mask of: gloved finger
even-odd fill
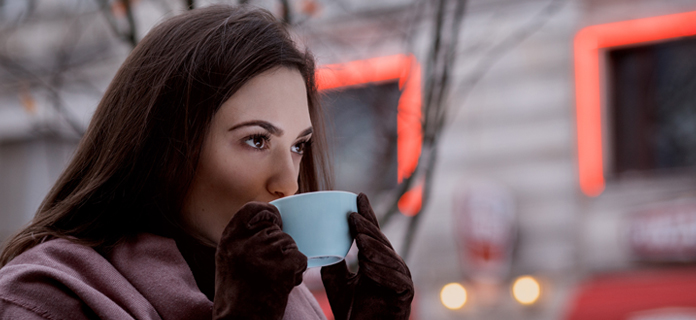
[[[278,224],[282,229],[282,221],[276,207],[267,203],[259,202],[249,202],[243,206],[235,213],[223,232],[222,238],[233,237],[239,238],[240,235],[234,233],[244,232],[244,230],[250,230],[259,223],[263,221],[268,221],[273,224]],[[255,219],[256,215],[262,212],[268,212]],[[253,225],[249,223],[253,221]]]
[[[282,220],[278,210],[275,206],[270,205],[262,203],[253,203],[252,203],[246,205],[254,205],[255,208],[257,204],[264,205],[259,207],[264,209],[259,211],[248,220],[247,227],[248,229],[253,230],[259,228],[264,227],[268,224],[273,224],[277,226],[282,229]]]
[[[321,267],[321,272],[322,282],[324,283],[325,287],[329,286],[340,290],[346,286],[348,282],[348,280],[355,275],[349,270],[345,261],[340,262],[332,265],[326,266]]]
[[[349,226],[350,232],[352,237],[357,239],[358,234],[365,234],[370,236],[376,239],[381,242],[386,246],[390,248],[393,248],[390,242],[387,237],[383,234],[376,224],[373,223],[363,216],[358,213],[351,213],[349,217]]]
[[[297,261],[298,268],[296,270],[294,277],[294,283],[293,281],[294,286],[296,286],[300,285],[303,281],[303,276],[305,271],[306,271],[308,263],[307,257],[297,251],[297,252],[303,256],[299,257],[293,260]]]
[[[283,264],[288,263],[295,266],[302,272],[306,269],[307,263],[307,258],[304,254],[300,252],[298,247],[294,240],[286,233],[281,231],[277,232],[273,232],[273,236],[260,240],[264,242],[261,246],[257,246],[258,253],[251,253],[258,255],[267,255],[269,259],[275,259],[279,263]]]
[[[392,290],[395,294],[404,296],[413,295],[413,283],[411,278],[409,275],[398,272],[393,272],[393,269],[377,264],[366,264],[365,266],[360,268],[366,268],[365,273],[366,277],[382,287]],[[368,280],[362,278],[361,281]]]
[[[258,254],[283,254],[289,250],[299,250],[294,240],[291,236],[281,230],[278,226],[274,224],[266,228],[261,230],[250,237],[246,241],[249,247],[254,247]]]
[[[357,198],[357,203],[358,213],[364,217],[369,221],[379,228],[379,223],[367,197],[364,193],[360,193]]]
[[[274,238],[274,240],[271,245],[280,249],[283,254],[291,250],[299,251],[298,247],[296,243],[293,238],[286,233],[282,232],[278,234]]]
[[[296,274],[304,272],[307,267],[307,258],[304,254],[300,252],[294,240],[288,234],[281,231],[276,224],[271,227],[255,234],[242,243],[243,247],[241,251],[246,253],[245,257],[250,261],[255,261],[251,265],[272,265],[274,269],[280,270],[283,269],[292,273],[294,277],[292,281],[296,281]],[[268,234],[264,231],[273,230]]]
[[[392,248],[386,246],[381,242],[364,234],[360,234],[355,240],[359,250],[358,259],[359,257],[359,264],[361,268],[367,264],[378,264],[393,270],[390,272],[399,272],[410,276],[410,272],[404,261],[401,258]]]
[[[348,319],[355,293],[355,285],[356,275],[350,272],[345,261],[341,262],[321,268],[321,277],[334,317],[341,320]]]
[[[299,285],[303,280],[303,273],[307,270],[308,261],[307,257],[297,249],[293,249],[285,252],[285,261],[291,265],[295,267],[294,278],[293,282],[295,286]]]

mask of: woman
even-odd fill
[[[322,319],[324,315],[301,280],[307,261],[290,236],[281,231],[282,222],[276,208],[267,202],[285,196],[329,187],[323,127],[314,78],[312,55],[298,51],[283,26],[266,11],[245,7],[211,6],[172,18],[155,27],[130,54],[110,84],[72,161],[43,202],[32,222],[7,242],[0,259],[0,319]],[[351,273],[344,263],[322,268],[322,278],[336,319],[408,319],[413,292],[409,270],[382,234],[365,195],[358,197],[359,210],[348,218],[359,249],[359,272]]]

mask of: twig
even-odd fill
[[[96,0],[100,5],[100,7],[110,28],[116,37],[130,44],[134,48],[137,44],[138,40],[137,39],[136,25],[131,5],[130,0],[121,0],[124,5],[126,16],[129,26],[129,30],[124,33],[120,30],[111,12],[108,0]]]
[[[41,84],[49,93],[54,103],[52,105],[54,108],[75,132],[81,138],[85,131],[75,118],[66,107],[58,90],[38,76],[34,74],[19,64],[5,57],[0,57],[0,65],[4,66],[6,70],[13,74],[19,78],[27,77],[32,79],[36,83]]]
[[[401,253],[405,261],[409,257],[415,236],[423,211],[430,199],[434,169],[437,161],[438,153],[438,142],[443,128],[452,117],[447,116],[447,108],[435,108],[441,112],[438,116],[435,124],[426,123],[424,126],[433,130],[429,135],[427,131],[423,141],[424,149],[429,146],[430,155],[425,167],[423,194],[423,199],[420,212],[411,218],[408,225],[403,248]],[[487,72],[495,62],[542,27],[562,6],[568,0],[552,0],[529,24],[506,38],[487,53],[469,81],[465,95],[469,93],[473,87]],[[454,53],[456,49],[456,45],[449,48],[447,65],[454,65]],[[453,32],[454,42],[458,37],[459,31],[457,27]],[[463,15],[464,7],[456,9],[456,15]],[[441,83],[447,85],[446,68]],[[447,87],[441,92],[440,98],[445,99]],[[440,107],[445,101],[439,100]],[[458,21],[453,24],[462,23]]]
[[[441,68],[440,73],[439,85],[427,89],[434,91],[437,90],[432,97],[433,100],[426,106],[433,111],[431,116],[424,124],[424,132],[423,149],[428,155],[423,164],[425,167],[423,175],[423,179],[422,200],[420,209],[410,220],[405,236],[403,248],[401,252],[406,261],[410,255],[413,241],[423,215],[431,197],[434,171],[438,158],[438,145],[442,130],[444,126],[442,120],[447,113],[447,109],[449,105],[446,100],[449,90],[450,79],[449,76],[449,70],[451,66],[455,65],[455,53],[457,49],[459,37],[459,33],[463,19],[467,2],[466,0],[458,0],[456,5],[451,23],[449,28],[450,32],[446,50],[439,66]]]
[[[131,0],[121,0],[123,3],[126,11],[126,15],[129,26],[129,30],[127,34],[126,33],[126,38],[133,48],[137,45],[138,41],[137,36],[137,29],[135,20],[134,15],[131,4]]]
[[[422,152],[416,170],[398,186],[395,199],[384,215],[380,218],[380,224],[385,225],[398,211],[398,201],[402,195],[410,189],[418,177],[430,178],[429,173],[433,170],[429,167],[434,166],[433,156],[434,147],[437,143],[437,138],[442,128],[439,124],[439,118],[445,113],[441,111],[447,107],[444,101],[447,94],[450,80],[448,70],[454,63],[458,41],[459,30],[462,22],[467,1],[463,0],[458,0],[453,16],[449,21],[449,37],[445,37],[445,27],[447,6],[447,0],[440,0],[438,4],[432,46],[427,61],[425,95],[423,102],[425,117],[422,124],[422,131],[424,132]],[[420,215],[426,205],[423,201],[420,211],[416,215]],[[430,191],[423,188],[424,194]]]
[[[482,79],[492,67],[504,56],[513,49],[539,30],[544,25],[569,1],[567,0],[551,0],[528,24],[520,28],[516,28],[516,32],[512,33],[498,43],[492,46],[475,66],[470,76],[458,85],[456,90],[459,94],[461,101],[461,106],[473,89]],[[452,119],[456,118],[456,114],[447,118]],[[444,126],[446,121],[443,117],[442,121]]]
[[[292,22],[292,17],[291,8],[288,0],[280,0],[280,1],[282,8],[282,14],[283,22],[287,25],[291,25],[293,21]]]

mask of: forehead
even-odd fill
[[[270,122],[284,130],[304,130],[311,125],[305,84],[303,78],[298,70],[285,67],[279,67],[264,72],[256,76],[243,85],[235,94],[222,105],[215,116],[214,125],[233,125],[237,123],[253,120],[264,120]]]

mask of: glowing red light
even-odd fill
[[[323,66],[317,70],[316,77],[318,89],[323,90],[379,82],[399,80],[399,87],[402,91],[398,102],[397,123],[397,179],[399,183],[412,174],[417,166],[421,151],[422,139],[421,86],[421,67],[413,55],[399,55],[387,56]],[[419,212],[422,199],[422,187],[417,193],[415,189],[406,193],[399,202],[401,212]],[[405,201],[403,197],[408,197],[410,201]],[[402,207],[402,202],[410,204]]]
[[[602,49],[620,46],[632,45],[674,38],[696,35],[696,12],[691,12],[625,21],[592,26],[584,28],[577,33],[574,42],[575,62],[576,98],[579,180],[582,191],[589,196],[596,196],[602,193],[605,187],[602,148],[601,117],[601,95],[600,56]]]

